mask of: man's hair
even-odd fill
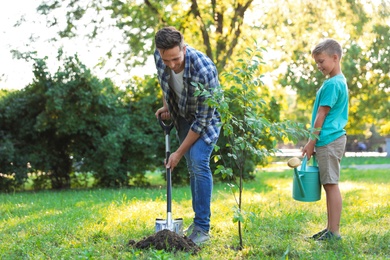
[[[155,36],[155,44],[157,49],[167,50],[179,46],[180,50],[184,46],[184,42],[183,35],[177,30],[173,27],[164,27],[157,32]]]
[[[336,41],[332,39],[326,39],[320,43],[314,48],[312,52],[312,56],[317,55],[323,53],[325,53],[329,55],[337,54],[340,60],[342,56],[342,49],[340,44]]]

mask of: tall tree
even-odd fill
[[[269,50],[267,66],[262,67],[262,73],[267,73],[275,77],[279,76],[281,86],[293,89],[297,94],[297,113],[284,113],[288,118],[307,121],[310,114],[307,110],[311,105],[312,100],[306,99],[313,96],[321,81],[321,75],[316,72],[310,57],[310,51],[321,38],[332,37],[341,42],[346,53],[343,60],[344,72],[349,80],[351,108],[351,119],[348,128],[356,133],[364,131],[366,122],[385,126],[390,122],[382,117],[389,105],[388,75],[378,71],[386,71],[388,47],[389,2],[385,0],[372,2],[357,0],[340,0],[337,5],[332,0],[322,0],[321,3],[309,1],[288,0],[266,1],[261,0],[221,1],[214,0],[206,1],[189,0],[177,1],[168,0],[158,1],[145,0],[141,1],[100,0],[88,1],[74,0],[61,2],[52,0],[44,3],[38,9],[40,13],[46,15],[51,26],[60,26],[60,37],[74,37],[84,27],[89,28],[89,37],[94,38],[100,33],[110,32],[109,28],[121,30],[123,37],[123,57],[118,60],[130,67],[136,64],[143,64],[153,51],[153,36],[155,31],[165,25],[172,25],[183,31],[186,41],[203,51],[216,63],[219,70],[232,68],[234,57],[240,56],[245,47],[252,45],[253,38]],[[49,12],[61,7],[66,9],[66,23],[60,23],[61,18]],[[373,103],[383,105],[380,107],[365,106]],[[114,47],[107,55],[113,57]]]
[[[58,1],[52,0],[43,2],[37,10],[48,17],[48,26],[60,26],[59,37],[74,37],[79,33],[78,29],[88,24],[88,34],[92,39],[99,33],[108,33],[111,27],[119,28],[123,35],[123,44],[128,46],[122,53],[123,58],[131,66],[144,63],[147,57],[154,51],[153,44],[154,32],[164,26],[175,26],[182,31],[187,42],[206,53],[216,64],[219,69],[224,69],[230,58],[239,49],[247,37],[243,32],[249,30],[244,22],[245,15],[252,5],[253,0],[243,0],[239,1],[223,0],[199,1],[195,0],[175,1],[170,0],[156,1],[147,0],[141,1],[122,1],[118,0],[104,1],[100,0],[86,1],[78,0]],[[66,8],[66,22],[61,24],[53,11],[60,8]],[[112,18],[109,22],[107,14]],[[113,54],[110,51],[109,56]]]

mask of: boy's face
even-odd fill
[[[165,50],[159,49],[158,48],[161,57],[165,65],[167,66],[176,73],[177,73],[181,72],[184,68],[185,64],[185,60],[186,46],[184,46],[181,50],[179,46],[173,47],[175,48]]]
[[[339,60],[337,55],[336,54],[330,55],[326,53],[322,53],[318,54],[312,55],[317,65],[317,67],[325,76],[329,75],[331,78],[339,73]]]

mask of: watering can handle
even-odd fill
[[[307,157],[306,155],[305,155],[302,161],[301,165],[301,169],[302,171],[306,171]]]
[[[305,155],[302,161],[301,165],[301,169],[302,171],[306,171],[307,160],[307,156]],[[317,162],[314,154],[312,155],[313,161],[313,166],[317,166]]]

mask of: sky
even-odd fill
[[[24,32],[17,28],[13,28],[13,24],[15,24],[18,18],[34,9],[34,1],[23,0],[25,1],[8,1],[7,4],[2,3],[2,8],[0,8],[0,80],[0,88],[20,88],[26,84],[32,76],[31,65],[23,61],[12,59],[11,49],[20,47],[26,41],[25,32],[37,29],[31,25],[25,27]]]
[[[124,79],[130,78],[125,71],[124,66],[114,64],[113,60],[107,67],[115,68],[115,72],[108,72],[93,68],[110,48],[113,45],[121,41],[122,37],[120,31],[110,30],[110,34],[99,35],[98,44],[91,45],[84,39],[71,40],[67,39],[63,39],[59,42],[55,43],[51,43],[47,41],[50,37],[55,37],[56,33],[55,29],[50,29],[46,27],[45,17],[38,15],[36,9],[43,0],[28,0],[10,1],[0,0],[2,4],[0,10],[0,89],[22,89],[32,82],[33,75],[32,71],[33,63],[22,60],[17,60],[12,57],[11,50],[16,49],[21,52],[26,51],[38,51],[38,58],[48,57],[47,64],[53,74],[60,65],[55,58],[59,47],[64,46],[65,56],[72,56],[77,53],[82,62],[89,68],[93,70],[93,74],[101,78],[108,77],[117,85],[120,86]],[[146,74],[155,74],[154,58],[150,56],[145,66],[131,69],[130,76],[135,75],[142,76]],[[23,16],[25,21],[20,27],[13,27]],[[271,79],[267,77],[264,78],[265,83],[271,84]],[[33,44],[29,39],[31,36],[36,40]],[[55,16],[65,18],[63,13]]]
[[[108,65],[108,67],[115,68],[115,72],[102,71],[97,68],[93,68],[110,48],[112,45],[117,44],[121,41],[122,37],[119,30],[112,29],[109,34],[101,35],[100,33],[97,40],[98,44],[94,44],[87,43],[87,40],[81,39],[74,40],[64,39],[55,43],[46,41],[50,38],[56,36],[56,29],[47,28],[45,17],[38,15],[36,9],[43,0],[21,0],[17,1],[9,1],[0,8],[0,89],[22,89],[32,82],[33,76],[33,62],[14,59],[10,51],[16,49],[21,52],[28,51],[37,51],[39,59],[48,56],[47,64],[52,74],[56,71],[60,65],[56,59],[58,49],[62,44],[66,56],[72,56],[77,53],[80,59],[88,68],[92,69],[94,74],[100,78],[108,77],[118,86],[123,86],[122,82],[130,77],[123,66],[114,64],[114,58]],[[142,76],[148,74],[150,75],[156,72],[152,55],[148,59],[145,66],[131,69],[130,75]],[[273,80],[267,74],[263,79],[264,83],[271,85]],[[25,21],[20,27],[13,27],[23,15]],[[54,16],[63,24],[65,15],[62,13]],[[34,40],[33,44],[29,39],[32,36]]]
[[[33,75],[32,71],[33,63],[23,60],[13,59],[11,50],[16,49],[19,51],[38,51],[38,58],[48,57],[47,63],[48,67],[52,69],[51,73],[55,72],[59,65],[55,58],[59,47],[63,44],[66,56],[72,56],[77,53],[80,59],[87,67],[92,69],[99,61],[99,59],[109,50],[111,45],[120,41],[121,37],[119,32],[112,31],[109,35],[101,36],[101,43],[92,45],[87,43],[85,39],[69,40],[61,40],[61,42],[51,43],[47,41],[50,37],[55,37],[56,32],[46,27],[45,19],[37,14],[36,9],[43,0],[21,0],[19,1],[7,1],[7,4],[2,3],[0,10],[0,89],[22,89],[32,82]],[[118,86],[124,79],[120,77],[121,71],[125,71],[123,67],[112,64],[110,65],[116,68],[117,73],[113,72],[111,74],[94,68],[94,74],[101,78],[110,77]],[[130,75],[139,75],[152,74],[155,72],[152,56],[145,67],[132,69]],[[20,27],[13,27],[23,16],[25,21]],[[29,39],[31,36],[36,40],[33,44]]]

